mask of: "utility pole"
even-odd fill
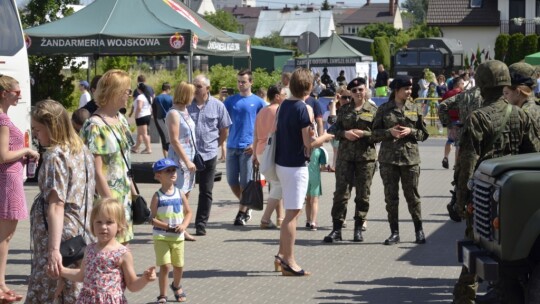
[[[319,8],[319,39],[321,39],[321,16],[322,12]]]

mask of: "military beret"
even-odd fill
[[[402,75],[399,75],[394,78],[394,80],[390,83],[389,88],[396,91],[400,89],[400,88],[412,86],[412,81],[411,77]]]
[[[510,72],[511,82],[512,85],[526,85],[530,87],[534,86],[536,83],[536,69],[531,65],[523,62],[519,62],[513,64],[508,67]]]
[[[353,88],[357,87],[361,85],[365,85],[366,83],[365,79],[361,77],[358,77],[352,80],[351,80],[347,86],[347,90],[351,90]]]

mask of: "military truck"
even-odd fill
[[[495,282],[502,285],[497,289],[503,303],[540,303],[540,163],[540,153],[527,154],[503,157],[484,161],[475,172],[473,178],[469,181],[468,186],[472,191],[472,205],[468,205],[468,211],[474,213],[474,240],[466,240],[458,241],[458,260],[471,271],[484,280]]]

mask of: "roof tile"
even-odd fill
[[[500,13],[497,6],[497,1],[489,0],[483,0],[483,6],[480,8],[470,8],[470,0],[429,0],[427,15],[427,24],[430,26],[499,26],[500,22]]]

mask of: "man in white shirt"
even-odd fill
[[[88,82],[84,80],[81,80],[79,84],[79,89],[81,92],[81,94],[79,102],[79,106],[78,108],[84,107],[91,99],[91,94],[90,96],[89,90],[90,86]]]

